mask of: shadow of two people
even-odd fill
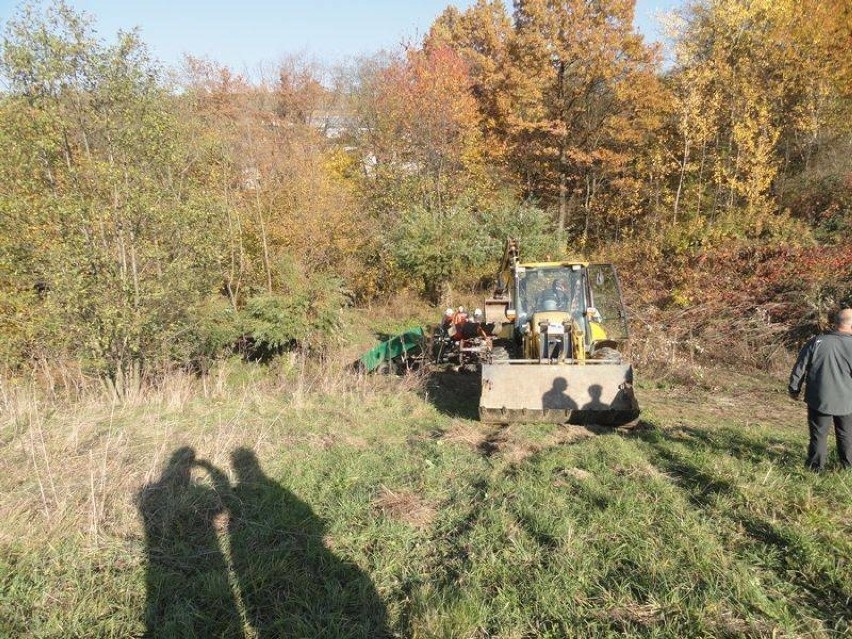
[[[147,567],[146,637],[244,637],[249,626],[256,637],[388,637],[385,608],[368,576],[353,564],[337,557],[323,544],[324,524],[306,503],[264,474],[253,451],[241,447],[230,456],[237,482],[232,486],[225,474],[210,463],[197,458],[194,449],[184,446],[173,453],[159,480],[144,487],[136,499],[145,530]],[[209,482],[194,481],[193,470],[207,473]]]
[[[592,400],[581,407],[575,399],[567,394],[568,382],[562,377],[557,377],[553,382],[552,387],[542,395],[542,407],[546,409],[572,410],[595,411],[603,411],[611,407],[600,400],[603,392],[603,387],[598,384],[590,385],[587,390],[589,396]]]

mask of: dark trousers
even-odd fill
[[[852,468],[852,414],[841,416],[824,414],[808,407],[808,419],[810,438],[806,466],[812,470],[823,470],[828,454],[828,448],[827,444],[829,428],[833,422],[837,443],[838,455],[840,463],[846,469]]]

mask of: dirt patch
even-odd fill
[[[335,537],[329,534],[325,534],[322,538],[323,545],[329,550],[333,551],[337,549],[337,545]]]
[[[537,453],[562,443],[558,436],[552,435],[539,440],[532,440],[517,431],[510,426],[502,426],[492,431],[490,435],[483,440],[479,447],[480,452],[486,456],[500,455],[501,458],[511,463],[516,464]]]
[[[694,434],[688,430],[681,427],[676,427],[668,429],[668,437],[674,440],[685,441],[694,440],[695,438]]]
[[[664,478],[668,477],[667,475],[651,464],[646,462],[638,462],[635,464],[627,466],[617,465],[613,468],[613,472],[619,476],[660,477]]]
[[[517,464],[523,461],[527,458],[537,453],[547,447],[540,443],[530,444],[513,443],[505,447],[501,452],[502,457],[512,464]]]
[[[554,445],[558,441],[532,442],[526,441],[516,436],[510,426],[500,426],[486,431],[483,427],[464,422],[454,422],[451,428],[442,436],[442,440],[451,443],[459,443],[467,446],[487,457],[498,455],[511,462],[519,462],[544,448]]]
[[[486,436],[477,448],[484,456],[489,457],[504,452],[510,441],[509,427],[505,426],[501,426],[491,431],[490,435]]]
[[[373,502],[373,507],[388,518],[403,522],[417,529],[423,529],[429,526],[433,520],[437,511],[435,507],[416,493],[404,490],[396,491],[383,487],[380,494]]]
[[[612,427],[592,425],[563,425],[547,436],[534,440],[523,434],[523,429],[518,430],[511,425],[503,425],[487,430],[480,426],[466,422],[459,421],[453,423],[450,429],[440,435],[440,439],[447,442],[464,444],[477,451],[485,457],[499,456],[511,463],[518,463],[539,452],[557,446],[574,444],[599,435],[609,434],[622,431]]]
[[[628,604],[612,608],[607,611],[607,616],[612,620],[622,627],[631,625],[650,626],[659,622],[662,618],[662,611],[659,605],[652,603],[645,604],[633,603]]]
[[[620,606],[616,606],[604,612],[599,613],[601,617],[606,617],[615,622],[623,628],[633,625],[646,626],[644,627],[652,626],[660,622],[663,617],[663,611],[661,607],[654,603],[641,604],[632,602]]]
[[[580,481],[585,481],[592,477],[592,473],[580,468],[572,467],[573,468],[564,469],[559,472],[559,476],[562,478],[568,478]]]
[[[327,434],[323,435],[310,435],[306,437],[306,441],[309,447],[327,450],[333,447],[337,444],[338,440],[336,436]]]
[[[778,455],[786,454],[790,452],[790,448],[782,443],[776,443],[767,445],[767,450],[772,452]]]
[[[725,611],[711,619],[711,623],[715,628],[719,636],[741,636],[764,637],[780,638],[788,636],[780,631],[781,630],[764,621],[751,621],[743,619],[728,611]]]
[[[481,426],[474,425],[468,422],[454,421],[449,430],[446,431],[441,438],[444,441],[451,443],[459,443],[467,445],[474,449],[479,449],[488,436]]]
[[[596,434],[593,429],[583,426],[568,425],[561,428],[557,436],[557,444],[571,444],[591,438]]]

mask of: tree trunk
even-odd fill
[[[264,267],[267,280],[267,292],[272,295],[273,287],[269,246],[264,217],[259,193],[256,190],[255,198],[258,221],[261,237],[263,252]]]
[[[560,149],[559,162],[559,208],[557,230],[557,237],[560,247],[565,243],[565,229],[568,210],[568,196],[567,177],[564,166],[565,152],[564,143]]]
[[[443,308],[448,307],[452,305],[452,288],[449,279],[440,278],[435,280],[427,281],[425,286],[427,295],[429,301]]]
[[[706,149],[707,143],[705,138],[702,142],[702,152],[701,161],[699,169],[696,208],[697,215],[701,216],[701,202],[703,191],[703,178],[706,156]]]
[[[684,144],[681,170],[673,209],[673,225],[677,225],[679,206],[684,180],[689,151],[689,138],[684,135]]]

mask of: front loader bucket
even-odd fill
[[[636,419],[640,412],[634,395],[632,365],[604,362],[548,364],[506,361],[482,365],[482,392],[480,402],[480,420],[487,423],[537,422],[616,425],[625,424]]]

